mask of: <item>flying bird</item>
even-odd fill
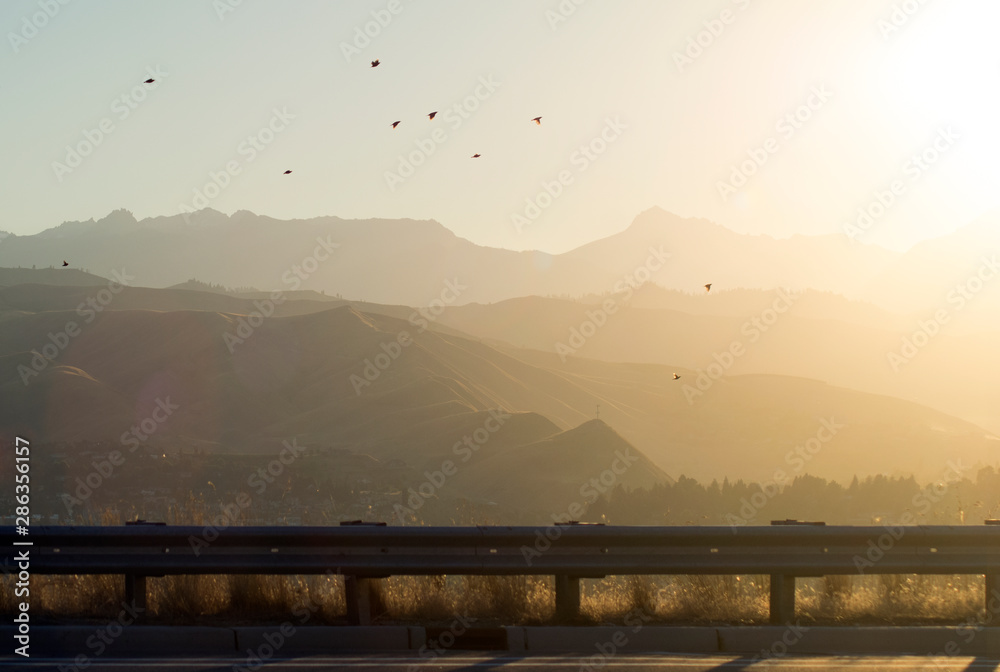
[[[376,60],[371,61],[371,67],[374,68],[379,66],[380,64],[380,60],[378,59],[374,59]]]
[[[709,283],[705,285],[704,286],[707,292],[709,292],[711,288],[712,284],[713,283]]]
[[[146,80],[143,82],[146,84],[154,83],[156,79],[150,78]]]
[[[540,125],[542,117],[540,116],[532,119],[536,124],[536,125]]]
[[[436,111],[435,111],[428,114],[428,118],[431,120],[433,120],[438,112]]]
[[[470,158],[479,158],[482,156],[478,153],[476,153]]]
[[[678,374],[677,373],[673,373],[673,380],[677,380],[681,378],[682,377]]]
[[[69,265],[67,261],[66,263],[65,259],[62,263],[62,266],[65,267]]]
[[[290,174],[293,172],[290,170],[285,170],[283,174],[285,175]]]
[[[394,130],[401,122],[402,121],[396,121],[391,124],[391,125]]]

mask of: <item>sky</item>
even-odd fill
[[[858,240],[899,250],[947,233],[999,208],[1000,41],[994,39],[1000,6],[995,0],[810,0],[643,1],[639,0],[387,0],[338,2],[242,0],[5,0],[0,7],[0,156],[0,229],[22,235],[127,208],[140,219],[207,207],[229,213],[244,209],[282,219],[318,217],[434,219],[461,236],[483,245],[561,252],[622,230],[641,212],[656,206],[683,216],[708,219],[740,232],[776,236],[832,234],[854,225]]]

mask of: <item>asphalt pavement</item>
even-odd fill
[[[125,670],[182,670],[186,672],[241,672],[245,670],[258,670],[262,672],[300,672],[320,670],[384,670],[388,672],[410,672],[416,670],[431,670],[442,672],[509,670],[524,672],[535,670],[579,670],[583,672],[693,672],[732,671],[816,672],[822,670],[847,670],[853,672],[940,672],[991,671],[1000,669],[1000,660],[974,657],[870,656],[788,656],[763,660],[737,656],[656,654],[602,656],[598,654],[541,656],[447,653],[440,655],[386,654],[290,657],[248,662],[247,657],[172,657],[168,659],[122,658],[88,661],[87,672],[121,672]],[[0,659],[0,670],[45,670],[72,671],[79,669],[72,658],[47,658],[15,659],[7,657]]]

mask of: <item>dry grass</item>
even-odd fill
[[[147,579],[150,621],[178,623],[220,622],[235,623],[268,622],[286,618],[306,604],[315,623],[341,623],[346,613],[342,576],[178,576]],[[833,577],[798,579],[797,616],[804,623],[860,624],[960,623],[983,613],[983,578],[978,576],[886,576]],[[762,624],[768,622],[768,578],[764,576],[693,576],[661,577],[635,576],[582,581],[581,623],[621,623],[626,614],[638,609],[658,622]],[[446,577],[392,577],[381,582],[377,606],[378,622],[443,622],[461,615],[483,622],[532,624],[550,622],[554,613],[554,583],[551,577],[450,576]],[[32,581],[32,616],[59,620],[115,617],[125,596],[121,576],[33,576]],[[16,606],[13,581],[5,577],[0,590],[0,609],[10,615]]]
[[[737,623],[766,622],[768,611],[768,579],[764,577],[740,576],[633,576],[629,577],[609,577],[599,581],[587,582],[582,600],[581,611],[590,620],[597,622],[621,622],[625,615],[636,609],[660,622],[708,623],[722,622]]]
[[[981,576],[880,575],[866,576],[827,577],[819,579],[800,579],[797,591],[797,611],[803,621],[845,623],[959,623],[984,614],[984,582]]]

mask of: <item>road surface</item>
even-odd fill
[[[968,657],[860,656],[799,656],[757,661],[744,657],[709,655],[642,654],[613,656],[609,659],[587,655],[519,656],[506,653],[499,655],[456,653],[437,657],[387,654],[325,656],[307,656],[270,660],[248,667],[247,657],[172,657],[168,659],[138,658],[113,658],[91,660],[86,672],[122,672],[128,670],[180,670],[186,672],[222,672],[246,670],[265,672],[314,672],[318,670],[345,670],[403,672],[422,670],[441,672],[510,671],[518,672],[579,670],[583,672],[737,672],[743,670],[755,672],[815,672],[827,670],[846,670],[850,672],[986,672],[1000,669],[1000,660]],[[5,658],[0,659],[0,671],[17,670],[77,670],[70,658]]]

